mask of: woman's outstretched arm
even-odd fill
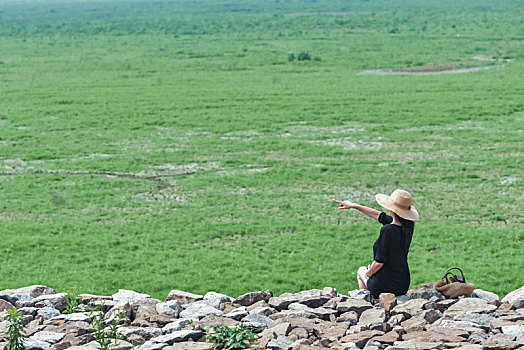
[[[355,209],[376,220],[378,220],[378,219],[380,212],[372,208],[371,208],[347,201],[343,201],[333,200],[335,202],[339,204],[339,209]]]

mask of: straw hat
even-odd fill
[[[383,194],[376,194],[376,200],[381,206],[394,212],[399,216],[405,219],[413,221],[419,221],[419,215],[416,209],[412,204],[412,198],[409,192],[400,189],[396,189],[390,196]]]

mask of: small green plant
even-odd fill
[[[251,329],[247,328],[241,323],[236,328],[231,328],[227,326],[214,326],[212,331],[207,327],[202,327],[206,334],[206,341],[216,342],[215,343],[214,349],[222,349],[227,350],[244,349],[250,344],[254,342],[256,338],[255,335]]]
[[[296,58],[293,52],[289,52],[288,55],[288,61],[291,62],[295,60]]]
[[[6,318],[7,322],[7,334],[8,338],[7,349],[12,350],[24,350],[25,348],[23,342],[26,337],[23,330],[25,317],[15,308],[9,310]]]
[[[78,293],[76,283],[71,291],[67,291],[67,295],[63,298],[66,299],[66,307],[63,311],[64,314],[70,314],[76,312],[80,310],[80,305],[81,301],[79,297],[78,298]]]
[[[99,345],[98,350],[108,350],[117,345],[118,340],[122,338],[117,335],[117,327],[121,320],[126,320],[126,319],[124,310],[115,311],[114,318],[113,322],[107,328],[105,322],[103,310],[104,305],[103,303],[90,312],[92,330],[90,331],[94,333],[95,339]]]
[[[309,52],[305,51],[303,51],[298,54],[297,59],[299,61],[307,61],[311,60],[311,56]]]

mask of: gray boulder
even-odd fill
[[[195,302],[191,304],[184,310],[180,313],[180,317],[184,318],[193,319],[200,319],[205,317],[209,315],[222,316],[223,312],[210,305],[204,301],[198,301],[200,302]]]
[[[166,344],[171,345],[174,343],[186,341],[191,340],[195,341],[201,338],[205,334],[200,330],[180,330],[182,331],[177,331],[169,334],[153,338],[150,340],[154,343],[168,343]]]
[[[369,291],[370,290],[363,289],[361,290],[357,289],[348,292],[349,297],[353,299],[362,299],[368,302],[372,301],[371,300],[371,295]]]
[[[52,307],[43,307],[37,311],[37,315],[41,315],[45,320],[49,320],[56,316],[60,315],[60,311]]]
[[[504,334],[508,334],[513,335],[516,337],[516,341],[522,344],[524,344],[524,324],[516,324],[514,325],[502,326],[502,333]]]
[[[42,350],[47,348],[51,346],[51,344],[40,340],[36,340],[28,338],[23,341],[24,345],[26,350]]]
[[[52,345],[53,344],[60,342],[66,335],[66,333],[61,333],[45,331],[41,331],[32,335],[32,336],[28,338],[35,341],[40,341],[48,343]]]
[[[496,294],[491,292],[485,291],[481,289],[475,289],[472,294],[472,297],[477,298],[485,299],[490,300],[500,300],[499,296]]]
[[[169,334],[178,331],[182,330],[191,324],[191,320],[189,319],[179,319],[175,321],[170,323],[169,323],[162,328],[163,335],[164,334]]]
[[[511,292],[504,297],[501,301],[504,303],[510,303],[510,304],[518,300],[523,299],[524,299],[524,286],[522,286],[522,287],[518,289]]]
[[[268,290],[264,290],[266,291],[262,291],[252,292],[241,295],[234,300],[234,303],[243,306],[249,306],[255,304],[256,302],[263,301],[268,301],[273,295],[272,291]]]
[[[112,299],[117,302],[127,302],[131,304],[137,303],[143,300],[151,298],[148,294],[144,294],[129,290],[119,289],[119,292],[116,293],[112,295]]]
[[[270,327],[273,323],[274,321],[271,319],[267,317],[257,314],[250,314],[245,317],[242,321],[246,327],[262,328],[266,328]]]
[[[154,337],[161,336],[163,333],[161,329],[160,328],[148,327],[136,327],[132,326],[130,327],[122,327],[118,328],[117,333],[118,336],[121,336],[127,338],[132,335],[135,334],[140,336],[145,339],[150,339]]]
[[[159,303],[155,305],[157,313],[160,314],[166,314],[171,315],[176,318],[178,318],[180,314],[183,310],[182,306],[179,301],[175,300],[171,300],[163,303]]]
[[[288,350],[291,345],[293,344],[293,340],[282,335],[280,335],[275,339],[271,339],[268,343],[266,347],[266,349],[277,350]]]
[[[205,302],[211,306],[215,308],[219,308],[221,304],[228,302],[231,302],[235,299],[226,295],[214,292],[209,292],[204,295],[203,300]]]
[[[203,296],[198,294],[195,294],[178,290],[171,290],[166,299],[166,301],[174,300],[178,300],[182,305],[187,304],[193,303],[197,301],[203,300]]]

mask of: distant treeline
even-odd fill
[[[84,34],[101,34],[122,35],[132,33],[182,35],[197,35],[242,33],[264,33],[270,36],[299,36],[314,29],[319,32],[337,29],[347,32],[358,31],[363,28],[375,28],[376,32],[396,33],[425,32],[440,34],[467,34],[467,30],[484,31],[495,38],[502,29],[515,28],[514,39],[521,38],[524,25],[524,6],[521,1],[505,0],[494,2],[485,0],[447,1],[430,2],[426,1],[361,1],[329,1],[329,8],[317,1],[265,1],[253,0],[240,3],[208,0],[198,1],[146,1],[142,0],[126,1],[113,0],[101,1],[70,0],[63,1],[46,0],[37,2],[0,2],[0,35],[18,36]]]

